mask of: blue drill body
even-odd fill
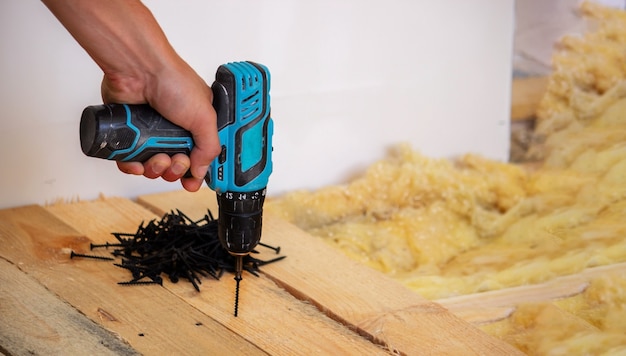
[[[216,75],[216,81],[212,87],[216,103],[215,107],[218,112],[218,133],[223,150],[210,167],[210,177],[207,181],[209,187],[217,192],[248,192],[257,191],[266,187],[272,170],[272,146],[273,122],[270,116],[270,74],[266,67],[248,62],[235,62],[221,66]]]

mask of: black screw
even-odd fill
[[[277,253],[275,254],[279,254],[281,249],[280,246],[276,247],[271,246],[263,243],[261,242],[259,242],[258,245],[274,250]]]
[[[98,244],[90,243],[90,250],[94,250],[92,249],[97,248],[106,247],[108,250],[108,247],[119,247],[123,245],[119,243],[116,244],[107,242],[104,244]]]
[[[258,260],[254,262],[254,263],[256,267],[261,266],[279,261],[287,257],[285,256],[281,256],[267,261]]]
[[[76,253],[73,251],[71,251],[71,253],[70,258],[72,259],[75,257],[87,258],[94,259],[102,260],[106,260],[110,261],[115,259],[111,257],[93,255],[89,255]]]
[[[142,285],[155,284],[162,285],[162,280],[155,280],[143,281],[131,280],[133,281],[118,282],[118,285]]]
[[[210,211],[200,220],[194,221],[180,211],[174,211],[165,214],[161,219],[142,222],[134,233],[125,233],[117,232],[111,233],[117,241],[100,244],[90,244],[91,249],[101,247],[109,249],[114,258],[94,255],[85,255],[72,252],[71,257],[81,257],[105,260],[121,259],[115,266],[126,269],[132,275],[132,279],[117,283],[121,285],[136,285],[163,284],[162,275],[168,277],[174,283],[184,279],[188,280],[195,290],[200,291],[201,278],[210,276],[218,280],[225,272],[235,272],[234,258],[222,247],[218,237],[218,223],[214,218]],[[258,277],[259,266],[278,261],[281,257],[265,261],[260,260],[251,255],[243,257],[243,270]],[[259,245],[280,253],[280,247],[273,247],[263,243]],[[238,314],[238,305],[235,313]]]
[[[236,282],[235,300],[234,303],[234,316],[237,317],[238,315],[239,296],[240,284],[242,278],[240,274],[236,274],[234,278]]]

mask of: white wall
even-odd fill
[[[210,83],[219,64],[236,60],[253,60],[266,64],[272,73],[272,110],[275,123],[274,156],[275,171],[270,180],[270,195],[300,188],[313,188],[343,182],[352,174],[385,155],[386,149],[397,142],[410,141],[415,148],[432,157],[447,157],[467,152],[476,152],[495,159],[506,160],[508,156],[511,58],[513,31],[513,0],[341,0],[296,1],[266,0],[209,1],[203,0],[167,1],[150,0],[145,3],[151,8],[178,52]],[[83,106],[99,103],[100,71],[44,6],[37,0],[0,0],[0,207],[49,202],[59,199],[93,199],[100,193],[133,197],[143,193],[180,189],[180,185],[130,176],[118,172],[113,162],[84,157],[79,147],[78,122]]]

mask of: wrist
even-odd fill
[[[172,72],[176,72],[181,65],[180,62],[185,63],[176,54],[173,50],[157,53],[156,49],[139,61],[133,63],[122,68],[103,68],[104,74],[104,79],[102,85],[103,98],[110,100],[116,98],[126,103],[148,103],[156,101],[158,97],[164,81],[172,80],[173,77]]]
[[[144,75],[145,85],[143,94],[149,103],[154,103],[162,101],[181,100],[185,100],[189,98],[191,88],[189,84],[194,81],[189,79],[196,77],[199,78],[193,69],[181,58],[176,54],[170,58],[162,61],[155,67]]]

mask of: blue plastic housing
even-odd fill
[[[219,193],[226,192],[249,192],[258,191],[266,187],[272,171],[272,146],[273,124],[270,112],[270,74],[267,68],[263,65],[251,62],[232,62],[220,66],[216,74],[216,80],[212,86],[214,97],[214,105],[217,112],[218,135],[222,146],[222,152],[210,165],[207,181],[209,187]]]

